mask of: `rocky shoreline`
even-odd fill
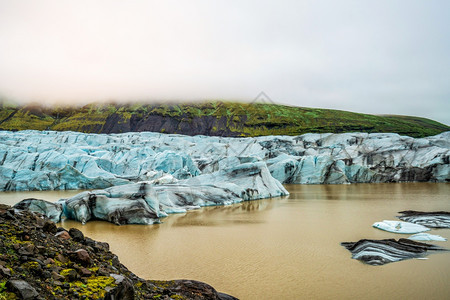
[[[236,298],[216,291],[213,287],[201,282],[189,280],[179,280],[167,281],[145,280],[138,277],[121,264],[117,256],[110,251],[108,243],[98,242],[84,236],[82,232],[73,228],[65,230],[41,214],[29,211],[20,211],[0,203],[0,299],[206,299],[231,300]]]

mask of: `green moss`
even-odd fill
[[[60,271],[60,275],[62,276],[66,276],[70,274],[71,271],[74,271],[74,269],[70,268],[68,269],[62,269],[64,270]]]
[[[112,114],[108,111],[93,111],[95,112],[88,113],[80,112],[61,120],[59,123],[52,127],[52,130],[60,131],[64,131],[68,130],[89,133],[100,132],[105,123],[106,119]]]
[[[6,285],[7,281],[5,280],[0,280],[0,300],[11,300],[18,299],[18,298],[14,293],[10,292],[7,291]]]
[[[4,291],[6,292],[0,292],[0,300],[12,300],[19,299],[14,293],[8,292]]]
[[[120,113],[120,115],[122,119],[119,123],[120,124],[128,123],[131,118],[133,114],[130,112],[124,112]]]
[[[30,262],[27,262],[23,264],[22,263],[22,268],[23,268],[30,271],[35,271],[40,269],[40,267],[39,263],[32,261],[28,261]]]
[[[170,287],[170,286],[174,284],[174,281],[163,281],[155,280],[151,280],[150,282],[157,287],[164,289],[166,289]]]
[[[56,255],[54,259],[56,265],[60,267],[67,265],[63,263],[56,258]]]
[[[85,285],[82,281],[77,281],[70,283],[70,288],[73,290],[77,290],[80,296],[84,296],[90,299],[103,299],[106,294],[106,287],[112,287],[110,288],[116,287],[115,283],[115,279],[113,277],[101,276],[92,276],[87,279],[87,283]]]
[[[16,109],[8,108],[4,108],[0,110],[0,122],[4,121],[7,118],[12,114],[17,111]]]
[[[7,130],[24,130],[28,129],[39,130],[44,130],[48,129],[53,122],[53,118],[49,116],[38,116],[28,111],[21,109],[14,114],[14,116],[6,120],[0,124],[0,129]]]
[[[54,296],[59,295],[57,294],[62,294],[63,292],[62,288],[58,286],[55,286],[51,288],[50,291]]]
[[[0,293],[4,291],[5,289],[6,291],[6,280],[2,280],[1,282],[0,280]]]

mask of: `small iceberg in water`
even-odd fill
[[[385,264],[414,258],[419,259],[424,259],[426,255],[435,251],[448,251],[445,249],[434,245],[423,243],[401,238],[398,241],[394,239],[373,240],[367,239],[363,239],[356,242],[344,242],[340,244],[352,253],[352,258],[359,260],[365,264],[374,265],[383,265]]]
[[[409,237],[408,239],[412,240],[421,241],[447,241],[447,239],[439,235],[434,235],[426,233],[417,233],[419,234],[415,234]]]
[[[406,222],[399,221],[395,221],[383,220],[385,221],[373,223],[375,224],[371,225],[376,228],[390,232],[396,233],[407,234],[412,234],[419,233],[427,231],[431,230],[430,229],[422,225]]]
[[[403,215],[397,217],[403,221],[409,222],[426,226],[430,228],[450,228],[450,212],[443,211],[429,212],[424,212],[408,210],[409,211],[405,211],[399,212]]]

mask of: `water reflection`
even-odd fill
[[[365,197],[371,200],[389,200],[391,195],[414,195],[417,197],[428,197],[432,195],[445,193],[448,189],[448,184],[424,183],[404,183],[400,184],[396,183],[376,183],[372,184],[358,184],[336,185],[284,185],[290,192],[292,197],[296,199],[313,200],[358,200]],[[371,195],[370,197],[366,196]]]
[[[265,222],[264,211],[269,211],[282,205],[290,197],[286,196],[276,198],[242,202],[237,204],[226,206],[212,206],[204,207],[198,210],[193,210],[183,214],[170,215],[169,217],[162,220],[166,226],[176,226],[180,227],[185,226],[224,226],[248,224],[257,224]],[[258,214],[258,218],[248,218],[252,214]]]

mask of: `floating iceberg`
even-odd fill
[[[372,226],[379,229],[395,233],[408,234],[420,233],[421,232],[429,231],[430,229],[424,226],[418,224],[408,223],[410,222],[394,221],[385,220],[383,221],[374,223]]]
[[[411,240],[422,241],[446,241],[448,240],[439,235],[434,235],[426,233],[417,233],[419,234],[415,234],[407,238]]]
[[[432,228],[450,228],[450,212],[441,211],[433,212],[424,212],[408,210],[406,211],[398,212],[402,214],[402,216],[397,217],[402,220],[409,222],[426,226]]]
[[[423,258],[427,255],[429,251],[445,251],[446,249],[433,245],[417,242],[407,239],[400,239],[397,241],[393,239],[377,240],[372,240],[364,239],[357,242],[343,242],[342,245],[352,253],[352,258],[363,262],[370,265],[383,265],[388,263],[400,261],[413,258]]]

